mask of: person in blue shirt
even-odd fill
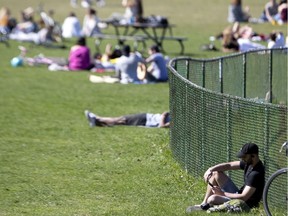
[[[242,0],[231,0],[228,9],[228,17],[227,19],[229,23],[240,22],[248,22],[250,17],[251,17],[249,13],[249,7],[245,7],[245,9],[242,8]]]
[[[146,79],[151,82],[164,82],[168,81],[168,73],[166,65],[166,61],[163,55],[160,51],[159,47],[156,45],[154,45],[149,48],[148,52],[150,56],[146,59],[146,64],[150,64],[146,72]]]

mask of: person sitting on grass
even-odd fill
[[[78,38],[82,36],[81,31],[81,25],[79,20],[74,12],[71,12],[64,20],[62,26],[62,37],[65,38],[71,38],[75,37]]]
[[[228,17],[227,19],[229,23],[240,22],[248,22],[250,17],[249,11],[249,7],[245,7],[245,10],[242,9],[242,0],[231,0],[228,9]]]
[[[141,113],[135,114],[125,115],[118,117],[102,117],[95,114],[87,110],[86,109],[84,113],[89,123],[90,127],[101,126],[99,127],[112,126],[120,125],[129,126],[136,126],[149,127],[168,128],[170,125],[170,116],[169,112],[163,112],[162,114],[158,113],[157,114],[147,113]]]
[[[98,25],[99,25],[100,20],[97,15],[97,11],[91,8],[88,8],[85,16],[84,17],[83,21],[82,34],[87,37],[91,37],[98,34],[101,34],[101,31]]]
[[[144,60],[139,52],[131,52],[131,49],[129,45],[124,45],[122,49],[122,55],[117,61],[115,67],[116,76],[120,79],[120,83],[124,84],[133,83],[141,83],[137,75],[137,72],[138,64],[145,61]]]
[[[93,63],[91,61],[90,49],[86,46],[86,38],[84,37],[79,37],[75,45],[71,47],[69,55],[69,70],[73,71],[82,70],[89,70],[94,67]]]
[[[285,38],[283,33],[279,31],[274,31],[268,36],[270,36],[270,40],[268,42],[268,46],[267,46],[269,49],[285,47]]]
[[[159,47],[156,45],[154,45],[149,48],[148,52],[150,56],[147,58],[146,59],[146,63],[151,65],[147,68],[146,78],[148,81],[149,82],[164,82],[168,81],[168,74],[166,66],[166,61],[163,55],[160,51]]]
[[[270,0],[265,4],[264,9],[264,10],[260,18],[260,21],[263,22],[269,22],[273,24],[276,24],[276,22],[280,17],[278,15],[278,2],[277,4],[276,0]]]
[[[259,158],[258,154],[259,150],[257,145],[253,143],[245,143],[237,155],[237,157],[243,159],[240,161],[236,161],[218,164],[209,168],[204,175],[204,179],[208,184],[206,193],[203,201],[200,205],[190,206],[186,209],[186,213],[190,213],[196,210],[207,210],[214,205],[219,205],[229,201],[233,199],[238,199],[244,201],[251,208],[258,207],[259,203],[261,199],[265,183],[265,168],[262,162]],[[239,190],[233,182],[224,172],[234,170],[240,170],[240,169],[244,170],[244,184]]]

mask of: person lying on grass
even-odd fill
[[[197,210],[207,210],[214,205],[220,205],[231,200],[236,199],[244,201],[251,208],[258,207],[259,203],[261,199],[265,183],[265,169],[263,164],[258,155],[259,150],[257,145],[253,143],[246,143],[237,154],[237,158],[241,158],[241,161],[236,161],[218,164],[209,168],[204,175],[204,179],[208,184],[206,193],[203,202],[199,205],[189,206],[186,210],[187,214]],[[240,169],[244,170],[244,184],[239,190],[233,182],[224,172],[234,170],[240,170]]]
[[[169,112],[163,112],[162,114],[158,113],[157,114],[149,113],[142,113],[126,115],[121,116],[117,117],[102,117],[95,114],[87,110],[86,109],[84,113],[89,123],[90,127],[101,126],[99,127],[112,126],[120,125],[129,126],[134,126],[151,127],[168,128],[170,125],[170,116]]]

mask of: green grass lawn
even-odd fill
[[[158,113],[169,109],[169,84],[145,85],[93,84],[88,81],[89,72],[49,72],[46,66],[34,67],[27,66],[16,68],[10,67],[10,59],[19,54],[18,46],[22,43],[10,42],[9,49],[0,43],[0,171],[0,215],[115,215],[185,215],[185,210],[188,205],[201,203],[206,186],[201,179],[189,175],[174,161],[169,148],[169,130],[131,127],[97,128],[89,128],[83,112],[86,108],[103,116],[116,116],[129,113],[148,112]],[[185,55],[200,58],[205,58],[226,55],[220,52],[204,52],[199,49],[203,43],[208,43],[209,36],[217,34],[226,26],[227,8],[228,1],[216,0],[185,0],[161,1],[144,0],[145,15],[156,14],[167,16],[177,27],[173,30],[175,35],[187,36]],[[49,0],[44,3],[44,9],[54,9],[56,19],[62,20],[71,9],[68,0],[64,1]],[[67,57],[69,50],[49,49],[24,43],[29,49],[28,55],[33,56],[42,53],[47,56]],[[1,4],[11,8],[12,14],[17,15],[20,10],[30,5],[36,7],[39,1],[33,0],[28,1],[2,0]],[[123,12],[118,0],[107,0],[107,7],[97,9],[100,17],[108,17],[113,11]],[[259,15],[265,1],[256,1],[248,0],[244,3],[250,5],[252,14]],[[268,33],[275,28],[285,31],[287,26],[276,27],[268,24],[253,25],[256,31]],[[177,57],[177,43],[166,44],[169,57]],[[77,11],[80,19],[85,11],[78,7]],[[261,208],[252,213],[257,215],[264,214]],[[89,39],[89,45],[94,53],[93,40]],[[71,46],[74,41],[65,41],[66,46]],[[194,215],[203,215],[207,213],[198,213]],[[220,46],[220,41],[215,45]]]

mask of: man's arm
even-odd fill
[[[218,164],[209,168],[205,173],[204,175],[204,179],[207,183],[209,179],[212,176],[213,172],[223,172],[231,170],[235,170],[240,169],[240,161],[232,161],[234,162],[230,162]]]
[[[272,16],[270,14],[269,9],[270,5],[272,8],[272,3],[271,5],[269,1],[265,6],[265,13],[267,18],[269,22],[272,22],[274,20]]]
[[[145,62],[148,63],[152,63],[150,62],[154,61],[153,55],[150,55],[150,56],[146,58]]]
[[[167,115],[169,115],[169,112],[163,112],[161,116],[161,119],[159,127],[161,128],[165,128],[170,127],[170,121],[165,123],[165,118],[166,120]]]
[[[213,193],[216,194],[223,196],[225,196],[232,199],[240,199],[244,201],[247,201],[253,194],[256,190],[256,188],[252,187],[246,185],[242,193],[241,194],[233,193],[224,192],[218,187],[212,188]]]

